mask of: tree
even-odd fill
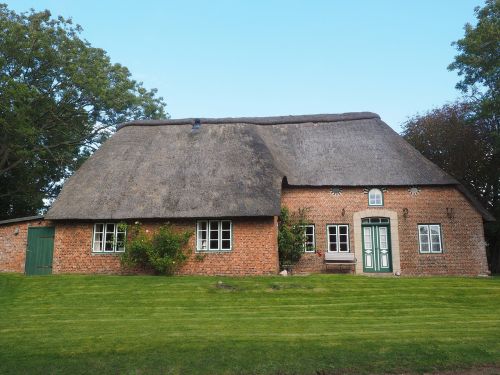
[[[460,102],[432,110],[423,115],[418,115],[411,118],[403,125],[403,136],[428,158],[455,177],[478,197],[483,204],[495,217],[498,221],[486,225],[485,230],[490,268],[493,272],[500,272],[500,95],[500,0],[486,0],[484,7],[474,8],[478,23],[474,26],[466,23],[464,37],[454,43],[459,53],[448,67],[449,70],[456,70],[461,79],[455,86],[467,96]]]
[[[457,70],[462,79],[455,87],[473,98],[478,106],[477,111],[480,116],[488,118],[494,122],[498,132],[500,108],[500,0],[486,0],[484,8],[476,7],[475,12],[478,21],[475,27],[470,24],[465,24],[465,37],[451,44],[456,46],[459,52],[454,62],[449,65],[448,70]]]
[[[481,202],[496,218],[498,222],[488,223],[485,227],[489,264],[492,272],[500,272],[500,166],[498,159],[500,145],[495,143],[487,120],[480,120],[475,112],[476,104],[465,102],[459,102],[431,110],[426,114],[414,116],[403,125],[403,137],[425,156],[453,176],[473,193]]]
[[[120,64],[112,64],[105,51],[91,46],[89,42],[80,38],[81,27],[73,24],[71,20],[60,17],[53,19],[49,11],[23,13],[19,14],[9,10],[5,4],[0,5],[0,219],[35,214],[45,207],[44,201],[57,195],[63,181],[114,131],[116,124],[134,119],[161,118],[166,116],[164,99],[156,96],[157,90],[146,90],[141,83],[132,79],[129,70]]]
[[[304,226],[309,224],[309,223],[306,217],[306,209],[300,209],[296,212],[291,213],[287,207],[282,207],[278,223],[278,250],[280,267],[284,268],[292,266],[299,261],[305,249],[304,245],[306,240]]]

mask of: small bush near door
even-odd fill
[[[145,270],[151,270],[157,274],[172,275],[185,263],[188,257],[188,252],[187,245],[192,233],[187,231],[181,232],[174,231],[170,224],[165,225],[152,233],[147,233],[141,225],[137,224],[130,229],[126,245],[126,249],[121,259],[123,265],[142,268]]]

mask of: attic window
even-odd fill
[[[383,194],[381,190],[377,188],[374,188],[369,190],[368,195],[368,205],[371,206],[383,206]]]
[[[230,251],[232,248],[232,222],[228,220],[201,220],[197,222],[197,251]]]

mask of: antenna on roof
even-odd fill
[[[195,118],[194,123],[192,127],[192,130],[199,130],[201,126],[201,122],[200,119],[196,119]]]

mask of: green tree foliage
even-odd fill
[[[461,78],[456,87],[467,96],[463,101],[432,110],[426,114],[414,116],[403,127],[403,136],[428,158],[455,177],[478,197],[485,207],[496,217],[497,221],[486,225],[485,230],[488,247],[488,255],[490,267],[493,272],[500,272],[500,95],[500,0],[487,0],[483,8],[477,7],[475,11],[478,23],[474,26],[466,23],[464,37],[454,43],[459,53],[448,69],[457,71]]]
[[[300,209],[296,212],[291,213],[287,207],[282,207],[278,224],[278,247],[280,267],[284,268],[295,265],[300,259],[304,251],[305,235],[304,225],[310,224],[306,217],[306,209]]]
[[[61,181],[71,175],[75,168],[113,132],[116,124],[133,119],[161,118],[166,116],[164,99],[156,96],[156,90],[146,90],[141,83],[132,80],[129,70],[120,64],[112,64],[105,51],[91,46],[89,42],[80,38],[81,28],[73,25],[71,20],[60,17],[53,19],[49,11],[24,13],[18,14],[9,10],[5,4],[0,5],[0,219],[33,214],[44,207],[44,198],[52,198],[59,192]]]
[[[415,116],[407,121],[403,126],[403,135],[407,141],[419,150],[422,154],[452,175],[475,195],[481,202],[496,218],[496,222],[486,224],[485,229],[490,269],[494,272],[500,272],[500,151],[499,134],[492,130],[489,119],[483,119],[477,116],[475,103],[459,102],[432,110],[425,114]]]
[[[478,106],[478,114],[496,121],[497,128],[500,112],[500,0],[486,0],[484,8],[476,7],[475,12],[477,19],[477,25],[465,24],[465,34],[463,38],[453,43],[459,52],[454,62],[449,65],[449,70],[456,70],[463,79],[456,84],[458,89],[476,99]]]
[[[136,224],[131,229],[126,242],[126,249],[121,258],[122,264],[129,267],[138,267],[146,271],[150,270],[158,274],[173,275],[186,261],[188,257],[187,252],[187,246],[192,233],[175,231],[170,224],[165,225],[161,227],[156,231],[148,234],[140,224]]]

